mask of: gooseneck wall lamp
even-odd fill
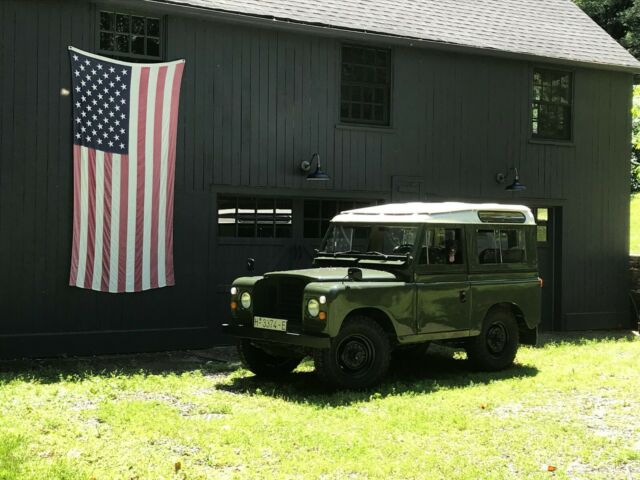
[[[309,181],[326,181],[330,180],[330,176],[322,170],[321,166],[320,157],[318,153],[313,153],[310,161],[301,161],[300,167],[303,172],[310,172],[313,163],[314,157],[317,161],[315,171],[308,174],[306,178]]]
[[[526,186],[520,182],[518,171],[516,167],[512,167],[505,173],[498,172],[495,177],[497,183],[504,184],[509,173],[512,171],[514,172],[514,178],[513,182],[509,185],[505,187],[505,190],[514,191],[519,191],[526,190]]]

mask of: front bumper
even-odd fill
[[[330,347],[330,338],[326,336],[317,336],[313,335],[274,331],[254,328],[250,326],[240,325],[222,324],[222,329],[223,333],[229,335],[241,338],[247,338],[251,339],[306,347],[320,349],[325,349]]]

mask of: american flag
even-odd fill
[[[173,251],[173,201],[176,137],[180,86],[184,65],[184,60],[154,64],[133,64],[109,59],[70,47],[73,97],[74,190],[73,244],[69,285],[107,292],[135,292],[174,284]]]

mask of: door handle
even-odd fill
[[[467,294],[466,290],[461,290],[459,293],[459,299],[461,303],[467,302],[466,301]]]

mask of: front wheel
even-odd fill
[[[337,387],[352,389],[366,388],[379,383],[386,374],[389,368],[390,352],[389,340],[386,333],[380,325],[371,318],[362,316],[352,318],[345,323],[337,337],[334,338],[329,349],[321,350],[317,352],[314,358],[316,372],[325,382]]]
[[[505,369],[513,364],[519,345],[519,330],[515,319],[511,312],[504,310],[495,310],[488,313],[484,321],[480,335],[469,339],[466,349],[469,360],[476,369],[487,371],[497,371]]]
[[[283,376],[290,373],[298,366],[303,357],[285,357],[273,355],[265,351],[246,339],[241,339],[237,346],[238,353],[244,367],[251,371],[257,376],[269,378],[275,378]]]

